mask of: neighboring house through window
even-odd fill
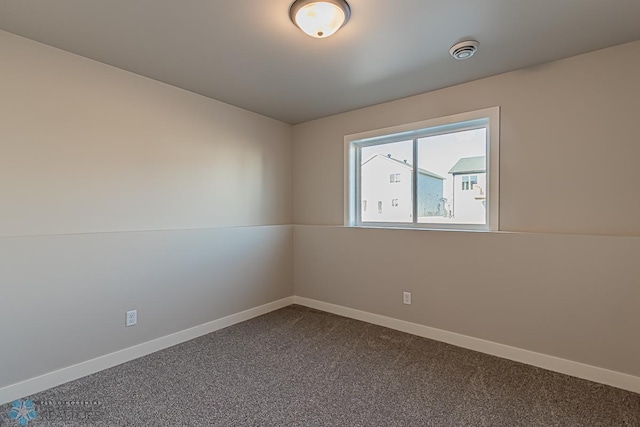
[[[484,189],[486,186],[486,156],[463,157],[448,171],[453,180],[453,215],[459,219],[471,221],[484,213],[485,209],[485,202]],[[462,191],[457,190],[460,186]]]

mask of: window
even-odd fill
[[[462,176],[462,190],[464,191],[469,190],[473,190],[475,185],[479,184],[478,183],[478,178],[477,174],[472,176]]]
[[[483,110],[349,136],[345,137],[346,181],[345,225],[367,226],[498,230],[499,116],[499,107]],[[378,212],[366,211],[366,205],[361,200],[378,199]],[[391,200],[392,209],[384,211],[381,200]]]

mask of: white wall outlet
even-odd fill
[[[403,292],[403,303],[407,305],[411,305],[411,293],[409,292]]]
[[[137,324],[137,310],[126,311],[126,327],[128,327],[133,326]]]

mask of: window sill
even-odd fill
[[[368,224],[361,224],[357,225],[346,225],[342,227],[348,228],[369,229],[374,229],[378,230],[382,229],[399,230],[424,231],[447,231],[470,232],[498,232],[501,230],[491,230],[485,226],[467,227],[462,226],[458,227],[444,227],[425,225],[427,226],[412,226],[403,224],[393,225],[386,224],[382,225]]]

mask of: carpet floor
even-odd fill
[[[361,322],[294,305],[43,392],[32,396],[39,416],[27,425],[35,427],[54,426],[226,426],[509,426],[640,426],[640,395]],[[8,416],[12,405],[0,406],[0,427],[20,425]]]

